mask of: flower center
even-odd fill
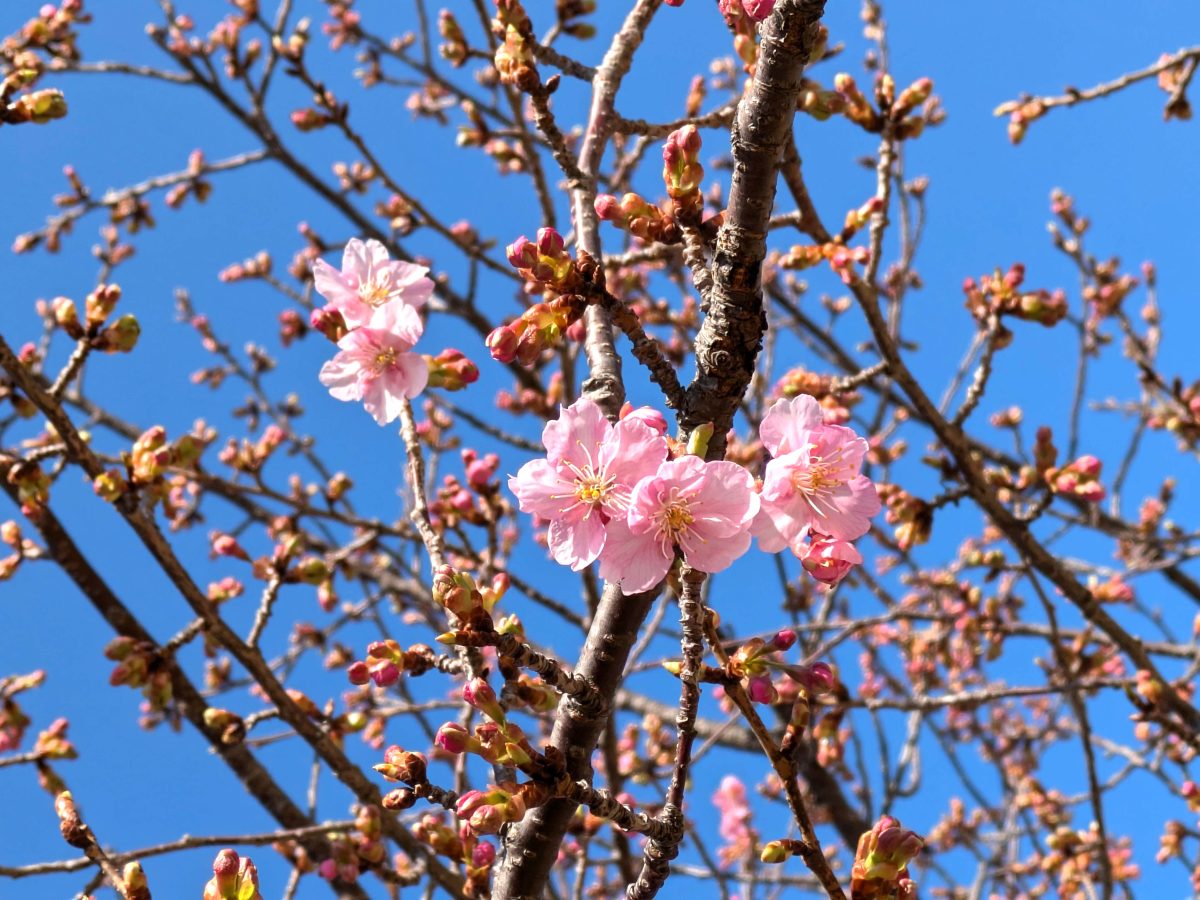
[[[578,501],[585,504],[595,505],[603,502],[606,494],[611,486],[611,479],[604,479],[590,472],[590,468],[583,471],[587,473],[576,478],[574,494]]]
[[[687,531],[688,527],[694,522],[694,517],[685,503],[679,502],[674,502],[664,508],[660,519],[662,531],[674,540]]]
[[[793,487],[798,491],[809,495],[823,493],[842,484],[842,480],[836,476],[831,467],[821,463],[814,463],[806,471],[793,471],[791,478]]]
[[[807,469],[793,469],[790,479],[793,489],[809,499],[830,494],[835,489],[846,483],[846,476],[842,448],[838,448],[827,456],[812,454]]]
[[[387,348],[376,351],[372,365],[372,370],[376,375],[380,375],[389,370],[395,367],[398,355],[394,349]]]
[[[368,280],[361,283],[357,292],[360,300],[373,308],[377,308],[388,301],[392,292],[386,277],[379,280]]]

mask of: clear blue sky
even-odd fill
[[[908,173],[930,175],[928,233],[917,265],[925,284],[906,308],[906,337],[923,346],[915,367],[938,392],[972,334],[959,289],[962,279],[1021,259],[1032,286],[1065,287],[1078,309],[1075,274],[1051,249],[1045,231],[1050,189],[1062,186],[1094,221],[1089,244],[1099,256],[1118,252],[1132,269],[1144,258],[1157,262],[1168,336],[1162,368],[1195,378],[1194,352],[1196,240],[1191,213],[1200,201],[1196,125],[1161,122],[1162,94],[1149,83],[1103,102],[1049,115],[1014,149],[991,109],[1022,91],[1056,92],[1066,84],[1086,86],[1148,63],[1200,35],[1200,7],[1190,3],[1040,2],[967,3],[929,0],[885,8],[898,83],[930,75],[948,112],[947,122],[908,150]],[[45,667],[47,686],[22,698],[36,729],[65,714],[83,758],[60,767],[102,840],[125,850],[190,834],[263,831],[272,825],[192,733],[139,732],[136,693],[105,684],[111,664],[100,655],[111,634],[65,578],[39,564],[0,587],[0,675]],[[201,417],[234,434],[227,410],[242,398],[236,384],[216,393],[190,385],[189,373],[208,362],[191,330],[175,322],[173,290],[184,286],[234,348],[253,338],[273,349],[280,298],[257,285],[221,285],[218,270],[266,248],[281,269],[299,245],[295,223],[306,220],[331,241],[354,236],[347,223],[279,169],[267,164],[217,178],[210,201],[175,213],[156,203],[157,228],[137,238],[138,256],[119,271],[125,308],[139,315],[144,339],[132,356],[100,359],[88,370],[89,389],[124,417],[178,434]],[[71,114],[48,128],[0,129],[0,171],[5,171],[0,246],[42,222],[71,162],[96,192],[181,168],[197,146],[212,160],[255,148],[254,139],[198,92],[123,76],[63,76]],[[318,47],[312,60],[404,182],[449,223],[464,217],[502,244],[541,225],[523,179],[496,180],[486,160],[453,149],[453,131],[410,120],[401,91],[362,92],[350,85],[353,56]],[[329,461],[353,474],[374,514],[387,518],[399,513],[402,450],[392,429],[379,429],[362,411],[329,399],[315,380],[329,345],[311,338],[281,355],[272,391],[301,393],[308,409],[305,421]],[[689,0],[682,9],[663,9],[617,104],[624,115],[665,120],[678,116],[690,77],[729,46],[713,3]],[[187,622],[186,610],[165,580],[148,568],[124,528],[72,472],[54,491],[55,507],[104,573],[161,640]],[[14,346],[38,336],[32,302],[62,294],[82,300],[97,271],[89,252],[101,221],[81,222],[58,256],[0,254],[0,330]],[[1065,343],[1030,326],[1020,329],[1020,351],[1002,358],[983,413],[1021,401],[1030,423],[1065,420],[1074,360]],[[828,220],[870,196],[873,176],[854,162],[875,149],[870,138],[839,122],[800,121],[799,139],[811,187]],[[24,766],[0,770],[0,863],[15,864],[72,856],[59,838],[51,803]],[[1111,798],[1110,828],[1133,835],[1144,873],[1136,892],[1174,897],[1187,891],[1183,868],[1153,863],[1162,818],[1184,812],[1136,802],[1135,785]],[[158,14],[151,0],[99,3],[81,42],[87,57],[164,63],[141,29]],[[778,608],[749,609],[736,592],[774,597],[772,570],[757,553],[719,586],[713,602],[740,634],[779,624]],[[285,123],[286,112],[304,102],[304,91],[280,77],[274,106],[285,141],[326,175],[331,162],[355,158],[329,134],[298,135]],[[212,850],[149,861],[150,885],[158,897],[199,895]],[[474,338],[442,319],[429,327],[429,346],[458,345],[480,362],[485,377],[462,401],[485,414],[495,389],[509,385]],[[761,777],[759,761],[717,753],[696,773],[693,812],[712,848],[718,841],[707,798],[725,770],[736,765],[750,787]],[[855,3],[831,2],[827,22],[849,49],[821,78],[843,69],[859,73],[862,44]],[[84,876],[0,883],[0,898],[60,898],[80,889]],[[931,773],[925,794],[898,809],[905,823],[921,832],[945,807],[948,792]],[[262,754],[294,797],[304,796],[308,757],[284,746]],[[1092,415],[1082,445],[1115,467],[1123,426]],[[234,569],[206,561],[203,529],[179,538],[201,582]],[[1092,399],[1135,394],[1129,368],[1115,367],[1093,380]],[[392,2],[364,0],[358,4],[379,31],[412,27]],[[267,897],[279,896],[287,871],[266,847],[255,852]],[[573,602],[572,582],[529,551],[537,582]],[[38,8],[35,0],[9,0],[0,7],[0,32],[9,33]],[[297,589],[279,617],[324,621],[311,597]],[[180,6],[206,28],[227,6],[208,0]],[[346,797],[328,783],[319,816],[342,818]],[[607,35],[627,4],[604,0],[596,22]],[[958,537],[946,528],[922,558],[947,559]],[[563,111],[579,109],[584,89],[567,79],[557,101]],[[513,310],[508,286],[498,285],[487,301],[498,317]],[[1068,793],[1083,785],[1076,759],[1057,764]],[[594,64],[603,47],[566,40],[562,48]],[[546,639],[566,656],[575,648],[575,635],[560,632]],[[341,690],[311,670],[299,683],[325,686],[322,699]],[[1133,488],[1147,489],[1157,473],[1153,463],[1134,475]],[[1191,610],[1166,610],[1185,635]],[[903,716],[887,718],[895,746],[903,735]],[[501,471],[514,471],[525,459],[507,449]],[[783,820],[772,810],[760,820],[765,836]],[[353,737],[348,744],[364,764],[375,760]],[[232,614],[249,620],[254,602],[246,597]],[[309,878],[300,897],[329,895]],[[679,879],[665,893],[674,897],[695,886]],[[654,400],[635,378],[634,402]],[[645,190],[655,191],[656,166],[650,165]],[[321,4],[300,3],[319,23]],[[406,641],[428,640],[428,634],[410,628]],[[1150,460],[1170,444],[1150,441]],[[814,277],[814,293],[837,288]],[[183,659],[199,671],[194,647]],[[437,249],[414,238],[416,251]]]

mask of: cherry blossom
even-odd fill
[[[428,380],[428,366],[420,355],[411,351],[422,333],[423,326],[413,307],[399,305],[395,313],[395,319],[390,330],[357,327],[338,341],[339,353],[322,366],[319,377],[334,398],[345,401],[360,401],[380,425],[388,424],[400,415],[403,400],[413,398],[425,388]]]
[[[748,549],[751,538],[750,526],[758,512],[759,500],[753,489],[753,479],[743,467],[728,461],[704,461],[693,455],[662,463],[655,474],[638,482],[633,491],[626,522],[610,522],[606,546],[600,557],[602,579],[620,583],[625,595],[650,589],[667,575],[674,558],[674,548],[678,545],[688,565],[710,574],[725,569]]]
[[[754,846],[755,838],[750,826],[752,812],[748,802],[745,785],[735,775],[726,775],[710,799],[720,812],[719,832],[726,844],[718,850],[722,868],[727,868],[734,863],[747,857]]]
[[[323,260],[317,258],[312,267],[315,288],[343,318],[350,328],[363,327],[390,329],[394,325],[398,309],[404,306],[419,310],[432,296],[434,284],[427,276],[428,268],[398,260],[391,260],[385,247],[376,240],[363,241],[354,237],[345,246],[341,271],[337,270]]]
[[[583,397],[562,410],[558,419],[547,423],[542,434],[548,457],[527,462],[509,481],[509,487],[518,498],[521,510],[549,520],[548,543],[553,559],[578,571],[595,561],[605,545],[607,531],[614,521],[624,522],[633,486],[641,479],[654,473],[667,454],[666,439],[641,416],[631,415],[613,426],[594,402]]]
[[[760,438],[774,458],[767,464],[761,496],[762,510],[753,526],[762,550],[774,553],[798,540],[808,530],[847,542],[862,536],[870,527],[869,519],[882,508],[874,484],[860,472],[869,445],[850,428],[825,424],[820,404],[808,394],[777,402],[769,410],[760,427]]]

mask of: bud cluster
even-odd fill
[[[850,74],[840,73],[835,76],[833,90],[826,89],[816,82],[807,80],[798,100],[799,109],[822,122],[835,115],[841,115],[870,133],[880,133],[889,123],[894,137],[903,140],[919,137],[925,127],[939,125],[946,118],[939,99],[932,94],[933,82],[928,78],[920,78],[897,94],[895,82],[890,74],[883,73],[876,76],[873,105]]]
[[[496,848],[491,842],[479,840],[466,822],[458,830],[445,825],[439,816],[431,814],[423,817],[413,828],[413,836],[431,848],[436,853],[454,862],[464,864],[466,869],[466,883],[463,890],[463,896],[471,898],[487,898],[490,894],[490,872],[496,857]]]
[[[851,895],[854,900],[871,900],[889,898],[916,898],[916,888],[909,876],[907,864],[919,854],[924,844],[919,835],[903,828],[898,820],[886,815],[881,817],[872,829],[860,836],[851,875]]]
[[[510,581],[506,573],[496,574],[490,586],[480,587],[469,573],[458,571],[449,566],[442,566],[435,571],[432,588],[433,600],[448,611],[463,630],[493,630],[492,610],[508,589]]]
[[[991,316],[1011,316],[1022,320],[1037,322],[1047,327],[1053,326],[1066,317],[1068,310],[1067,300],[1064,291],[1058,290],[1052,293],[1044,289],[1033,291],[1022,291],[1026,268],[1020,263],[1015,263],[1003,274],[998,268],[993,274],[981,276],[978,282],[972,278],[965,279],[963,286],[966,307],[977,321],[984,322]]]
[[[363,685],[373,681],[378,687],[385,688],[395,684],[404,673],[414,676],[422,675],[436,665],[436,659],[431,649],[424,644],[414,644],[405,651],[396,641],[389,639],[369,643],[365,660],[357,660],[348,667],[347,674],[351,684]]]
[[[140,690],[145,700],[145,712],[154,717],[162,714],[167,708],[173,696],[173,688],[169,670],[155,645],[126,636],[115,637],[105,648],[104,657],[117,663],[110,674],[109,683],[113,686],[123,685]]]
[[[571,326],[581,319],[586,301],[576,291],[583,287],[584,279],[576,263],[566,251],[562,236],[551,227],[538,230],[536,242],[523,236],[506,249],[508,260],[528,281],[527,289],[544,291],[551,299],[534,304],[515,321],[495,328],[487,337],[486,344],[494,359],[506,363],[516,361],[522,365],[532,365],[544,351],[556,347]]]
[[[51,302],[51,306],[56,324],[72,339],[86,342],[92,349],[107,353],[130,352],[136,345],[140,332],[140,327],[135,315],[125,314],[106,326],[108,320],[121,296],[121,289],[115,284],[98,286],[86,299],[84,321],[80,320],[76,304],[68,298],[60,297]]]
[[[826,260],[832,269],[848,285],[856,278],[853,266],[866,264],[870,257],[869,250],[865,247],[847,247],[840,238],[822,244],[793,246],[787,253],[778,257],[778,265],[783,269],[802,270],[816,266]]]
[[[900,549],[906,551],[917,545],[928,543],[931,534],[934,510],[927,502],[913,495],[894,483],[882,483],[877,485],[878,494],[886,509],[886,521],[894,527],[894,536]]]
[[[1043,477],[1055,493],[1079,498],[1087,502],[1100,502],[1106,495],[1106,491],[1099,479],[1102,467],[1101,461],[1093,456],[1085,454],[1063,467],[1046,469]]]
[[[0,678],[0,752],[18,750],[31,721],[22,708],[13,698],[20,693],[40,686],[45,680],[46,674],[44,670],[37,670],[25,675]]]
[[[833,425],[843,425],[850,421],[852,408],[861,401],[863,395],[852,389],[838,389],[836,377],[811,371],[800,365],[789,370],[776,382],[773,393],[776,398],[792,398],[803,394],[814,397],[821,406],[824,422]]]
[[[496,16],[492,21],[492,30],[498,42],[494,57],[495,68],[502,83],[524,87],[537,80],[533,45],[535,41],[532,24],[519,0],[495,0]]]
[[[671,133],[663,146],[663,178],[667,193],[674,203],[676,215],[682,219],[698,220],[703,208],[703,199],[701,193],[701,183],[705,172],[698,158],[702,143],[699,131],[695,126],[689,124]]]
[[[474,790],[463,793],[456,805],[456,814],[474,835],[497,834],[505,824],[522,821],[528,809],[543,804],[549,795],[546,790],[530,782],[520,785],[510,782],[503,782],[484,791]]]
[[[646,242],[669,244],[680,243],[682,235],[672,213],[652,204],[636,192],[627,192],[619,199],[610,194],[598,194],[594,202],[594,208],[598,217]]]
[[[429,370],[428,386],[451,391],[462,390],[479,379],[478,367],[460,351],[453,348],[448,348],[439,353],[436,357],[428,354],[423,355]]]

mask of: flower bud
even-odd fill
[[[58,297],[52,303],[52,308],[54,312],[56,322],[72,339],[78,339],[83,336],[84,332],[79,320],[75,303],[66,297]]]
[[[479,745],[464,727],[454,722],[447,722],[442,725],[436,735],[435,742],[438,747],[450,754],[459,755],[472,749],[472,745]]]
[[[520,339],[518,334],[508,325],[501,325],[494,329],[487,337],[485,343],[491,354],[492,358],[502,363],[510,363],[515,360]]]
[[[315,308],[310,315],[310,323],[313,328],[335,343],[347,334],[349,330],[340,311],[330,306]]]
[[[4,116],[5,120],[12,124],[27,122],[42,124],[65,117],[68,111],[65,97],[58,89],[44,89],[20,96],[8,108]]]
[[[96,349],[110,353],[122,352],[127,353],[134,349],[140,336],[140,325],[133,314],[127,314],[122,316],[99,335],[93,344]]]
[[[464,701],[481,712],[493,721],[502,723],[505,719],[504,712],[493,689],[485,679],[476,677],[472,679],[463,687],[462,694]]]
[[[403,750],[401,747],[393,745],[385,751],[384,762],[373,767],[378,772],[388,781],[401,781],[412,786],[425,783],[427,779],[427,761],[423,754]]]
[[[760,853],[760,859],[763,863],[772,864],[784,863],[791,855],[784,842],[776,840],[767,843],[763,847]]]
[[[424,358],[429,369],[429,386],[452,391],[461,390],[479,379],[479,371],[475,364],[457,349],[448,348],[436,357],[425,355]]]

